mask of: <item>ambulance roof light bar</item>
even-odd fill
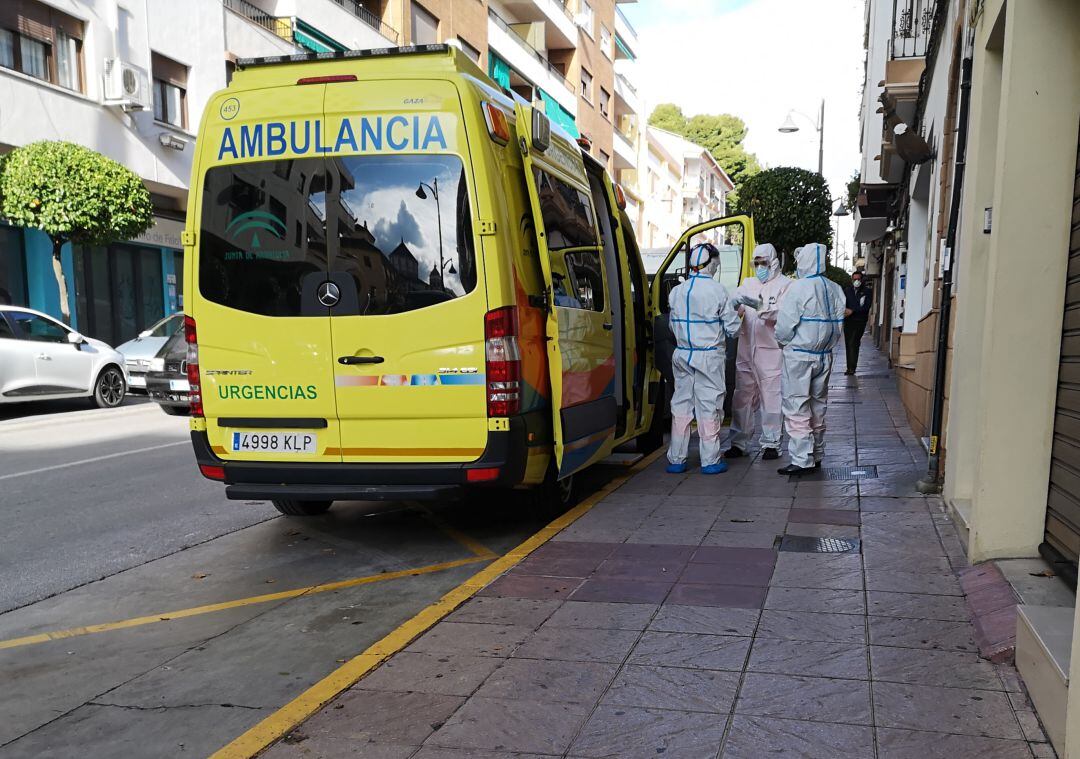
[[[237,69],[245,69],[261,66],[316,61],[338,60],[360,58],[368,58],[437,53],[447,54],[451,46],[442,43],[438,44],[415,45],[396,47],[311,53],[238,59],[236,63]]]

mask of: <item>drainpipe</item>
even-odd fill
[[[919,491],[925,493],[941,493],[942,481],[940,473],[940,440],[943,422],[946,364],[950,321],[951,315],[952,271],[966,160],[967,131],[971,84],[972,58],[967,56],[962,62],[955,164],[949,222],[946,238],[946,258],[944,262],[941,290],[941,304],[939,314],[936,361],[933,388],[927,476],[917,484]]]

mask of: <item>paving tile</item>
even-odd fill
[[[673,565],[684,564],[689,560],[698,545],[669,545],[640,543],[616,545],[609,558],[640,560],[655,562],[669,562]]]
[[[749,496],[731,495],[727,500],[727,506],[732,507],[748,506],[754,508],[775,508],[786,509],[792,506],[793,500],[791,497],[781,496],[761,496],[757,495]],[[752,484],[745,479],[739,484],[747,486],[756,493],[758,489]]]
[[[443,722],[466,701],[462,697],[423,693],[395,693],[380,691],[349,690],[335,700],[333,708],[316,713],[301,726],[300,733],[313,737],[324,736],[360,743],[374,743],[418,746]],[[401,720],[401,714],[409,714],[411,719]]]
[[[905,684],[876,682],[874,688],[874,704],[876,721],[879,727],[890,727],[1002,738],[1019,739],[1023,737],[1006,694],[992,691]]]
[[[714,529],[707,534],[702,541],[703,546],[741,547],[768,548],[772,547],[780,530],[761,532],[738,532],[722,531]]]
[[[866,605],[863,590],[842,590],[770,587],[765,604],[765,609],[773,609],[793,611],[827,612],[832,613],[866,615]]]
[[[535,627],[539,625],[561,606],[561,602],[557,600],[542,600],[505,597],[476,596],[446,618],[446,621],[497,624],[512,624]]]
[[[532,628],[524,626],[450,622],[444,621],[430,630],[406,649],[411,652],[506,657],[532,633]]]
[[[697,669],[635,665],[627,665],[619,673],[601,702],[602,706],[607,705],[727,714],[731,711],[740,679],[740,673]]]
[[[685,529],[659,530],[652,528],[635,530],[626,537],[626,544],[661,544],[682,545],[691,544],[697,546],[708,532],[707,526],[698,529],[690,530]]]
[[[698,759],[715,756],[719,750],[725,726],[725,720],[713,714],[697,713],[606,705],[601,705],[594,713],[570,748],[569,756],[596,759]]]
[[[868,571],[881,572],[891,572],[900,571],[924,574],[953,574],[951,565],[947,558],[939,551],[933,554],[915,555],[909,551],[898,550],[894,551],[864,550],[864,566]]]
[[[503,663],[484,683],[476,693],[476,697],[549,702],[581,703],[591,705],[597,701],[614,678],[618,668],[618,664],[580,661],[545,661],[513,658]]]
[[[269,759],[335,759],[339,757],[362,757],[366,759],[407,759],[413,756],[417,746],[368,742],[363,739],[350,738],[344,739],[325,734],[310,736],[301,728],[290,732],[291,740],[279,742],[259,756]]]
[[[952,572],[936,574],[900,571],[890,571],[866,569],[866,590],[873,590],[957,596],[963,595],[959,582]]]
[[[879,759],[910,759],[915,756],[921,759],[957,759],[971,757],[982,759],[1031,759],[1031,754],[1025,742],[1017,740],[1009,740],[906,730],[879,727],[877,731]]]
[[[434,746],[548,754],[562,754],[588,714],[588,707],[578,704],[496,699],[473,697],[430,737],[426,743]],[[399,722],[410,723],[412,718],[401,720],[399,715]]]
[[[535,550],[529,555],[529,559],[576,559],[584,557],[592,558],[596,560],[597,565],[611,554],[615,549],[617,544],[608,542],[578,542],[574,541],[554,542],[549,541]]]
[[[696,549],[690,561],[694,564],[708,564],[713,563],[726,564],[736,562],[751,564],[766,564],[770,566],[774,566],[777,556],[777,551],[773,548],[745,548],[718,546],[703,546]]]
[[[909,620],[892,618],[892,616],[868,616],[870,639],[870,646],[896,646],[908,648],[939,649],[945,651],[976,651],[973,627],[967,622],[948,622],[940,620]]]
[[[765,587],[711,584],[678,583],[672,589],[665,603],[695,606],[710,606],[757,609],[762,607],[767,591]]]
[[[571,578],[585,579],[597,568],[597,560],[588,557],[578,558],[530,558],[526,559],[511,570],[511,574],[518,575],[537,575],[550,577]]]
[[[870,684],[864,681],[754,673],[747,673],[735,709],[736,713],[789,718],[811,721],[871,725]]]
[[[779,674],[819,677],[856,679],[869,680],[866,646],[848,643],[818,642],[773,639],[757,637],[752,647],[748,671]]]
[[[650,623],[648,629],[653,631],[687,633],[747,636],[754,634],[760,612],[756,609],[716,607],[706,607],[664,604]]]
[[[885,511],[896,511],[925,512],[929,508],[925,498],[889,498],[868,496],[860,499],[861,510],[870,512]]]
[[[764,756],[774,755],[792,759],[865,759],[874,755],[874,737],[872,728],[858,725],[832,724],[749,716],[736,714],[726,738],[722,755],[723,759],[759,759]]]
[[[448,656],[439,654],[413,653],[405,651],[394,656],[354,685],[353,689],[400,692],[415,692],[448,695],[467,696],[474,692],[487,677],[499,667],[500,659],[492,657],[460,655]]]
[[[764,587],[768,585],[773,569],[772,564],[752,564],[737,561],[728,563],[692,563],[687,565],[679,578],[680,583],[720,584],[729,585],[742,585]]]
[[[613,579],[600,578],[595,577],[587,580],[569,596],[574,601],[589,601],[623,603],[641,603],[658,604],[663,601],[675,582],[650,582],[635,580]]]
[[[976,653],[893,647],[872,646],[871,651],[871,663],[874,680],[913,684],[1000,691],[1005,690],[993,664],[980,658]]]
[[[656,604],[639,604],[567,601],[544,624],[548,627],[596,628],[608,629],[644,630],[658,609]]]
[[[846,510],[819,508],[808,509],[804,508],[792,508],[788,516],[789,522],[856,526],[860,524],[859,512]]]
[[[769,585],[776,587],[816,588],[838,590],[863,590],[863,573],[860,569],[821,562],[818,566],[786,564],[779,561]]]
[[[670,666],[717,670],[739,671],[743,668],[750,645],[750,638],[744,637],[646,631],[631,653],[627,663],[656,666]]]
[[[686,562],[656,562],[648,560],[636,559],[610,558],[601,563],[596,570],[595,579],[614,579],[659,582],[675,582]]]
[[[516,649],[514,657],[545,660],[590,661],[616,663],[623,661],[641,634],[637,631],[575,628],[558,628],[544,626],[535,632]]]
[[[822,509],[856,511],[860,511],[860,502],[858,498],[853,496],[841,497],[815,497],[809,496],[797,497],[792,508],[806,510],[811,510]]]
[[[432,746],[423,746],[418,753],[411,755],[410,759],[547,759],[543,756],[538,754],[513,753],[480,751],[472,749],[457,749]]]
[[[866,641],[865,622],[863,616],[848,614],[810,612],[767,609],[762,612],[757,631],[757,637],[777,638],[788,640],[834,642],[840,642],[864,645]]]
[[[966,606],[962,597],[921,594],[901,593],[882,591],[868,591],[866,595],[867,599],[867,610],[870,615],[915,619],[927,619],[947,621],[966,622],[969,618]]]
[[[812,537],[841,538],[858,538],[861,534],[858,526],[802,523],[789,523],[784,534]]]
[[[541,600],[560,600],[567,597],[582,584],[582,579],[538,576],[511,573],[501,576],[477,594],[483,596],[526,598]]]

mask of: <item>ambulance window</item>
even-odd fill
[[[565,253],[566,268],[570,281],[564,287],[570,295],[571,307],[600,312],[604,310],[604,285],[599,251],[593,250],[578,250]],[[557,300],[555,305],[560,305]]]
[[[589,194],[541,169],[535,168],[536,182],[548,247],[552,251],[570,248],[599,245],[592,202]]]
[[[269,161],[214,167],[207,172],[204,182],[201,227],[199,238],[199,288],[205,299],[236,309],[269,316],[302,316],[301,300],[302,282],[307,274],[326,270],[328,252],[325,219],[326,200],[321,175],[322,160],[295,160],[291,161]],[[297,181],[301,173],[305,181]]]
[[[462,160],[452,155],[373,155],[341,157],[326,161],[328,177],[339,189],[331,206],[331,223],[336,231],[338,245],[330,269],[347,274],[356,285],[361,315],[395,314],[438,305],[466,295],[476,288],[478,277],[470,207]]]

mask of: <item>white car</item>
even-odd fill
[[[111,408],[121,405],[127,392],[127,382],[123,356],[105,343],[92,338],[87,338],[46,314],[28,308],[0,305],[0,403],[53,399],[90,398],[98,407]]]
[[[148,329],[142,332],[135,338],[117,346],[116,350],[122,354],[125,360],[129,390],[133,392],[146,390],[146,376],[151,367],[152,361],[165,342],[183,328],[183,313],[175,313],[161,320]]]

